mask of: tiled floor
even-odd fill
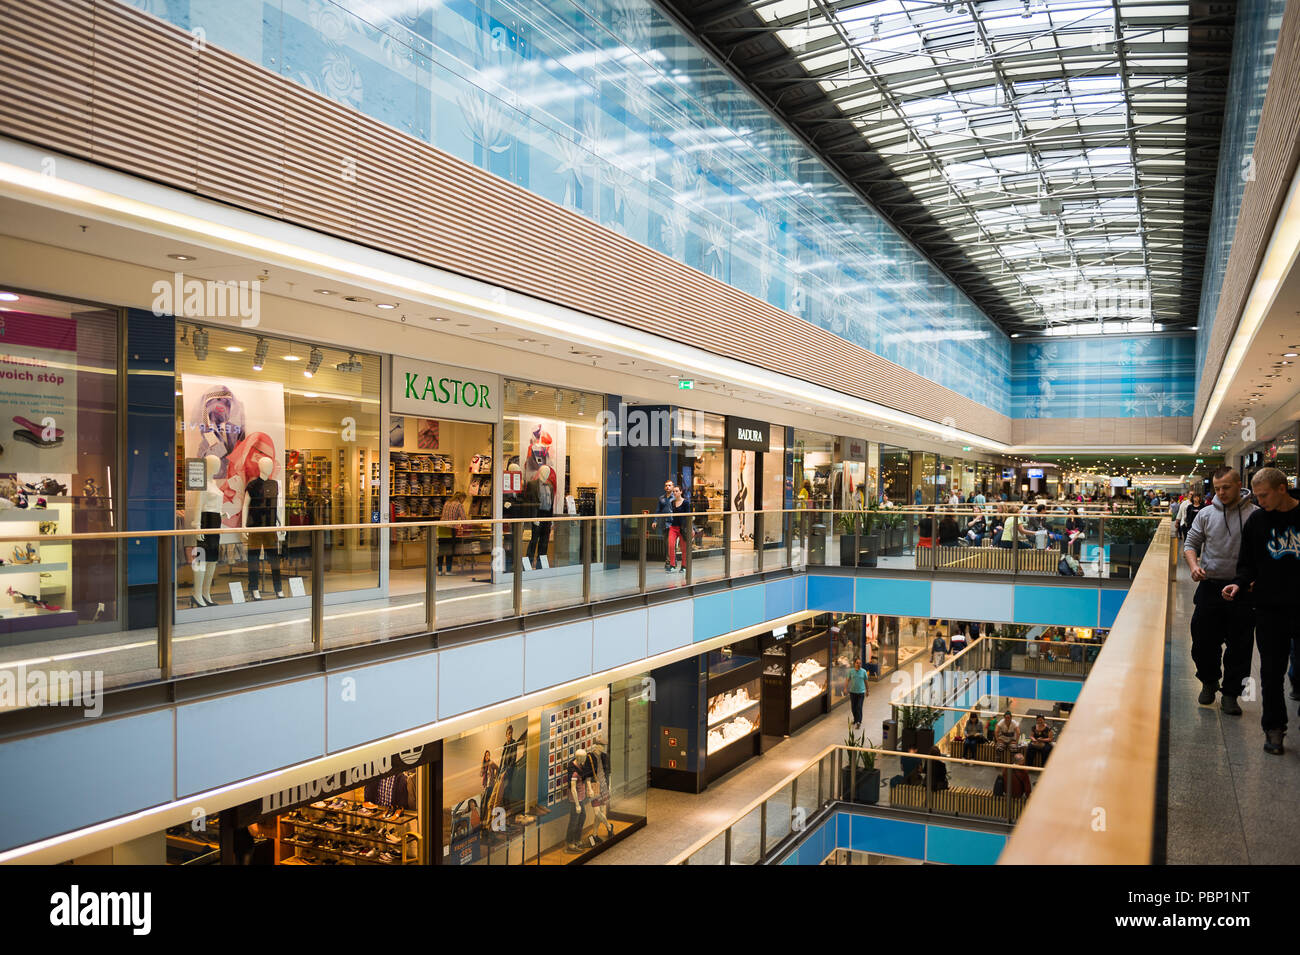
[[[1294,864],[1300,861],[1300,847],[1294,837],[1300,828],[1300,730],[1293,730],[1286,739],[1286,753],[1280,757],[1264,754],[1258,688],[1250,700],[1243,694],[1240,717],[1225,716],[1218,706],[1202,707],[1195,701],[1200,688],[1190,654],[1190,621],[1194,588],[1185,564],[1180,561],[1175,605],[1171,620],[1171,638],[1167,862],[1174,864]],[[1252,676],[1258,686],[1258,652],[1254,653]],[[1288,698],[1288,710],[1294,715],[1298,704]]]

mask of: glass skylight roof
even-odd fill
[[[1204,247],[1185,236],[1184,223],[1191,203],[1205,204],[1214,179],[1192,169],[1190,156],[1205,147],[1188,133],[1189,85],[1213,71],[1227,73],[1223,50],[1203,43],[1205,23],[1192,19],[1188,4],[1118,0],[953,0],[744,0],[747,6],[858,131],[864,145],[941,228],[912,238],[952,271],[940,251],[946,246],[973,267],[1006,307],[996,318],[1010,331],[1042,331],[1057,325],[1146,324],[1168,329],[1194,326]],[[1083,284],[1141,289],[1140,306],[1116,307],[1109,298],[1079,293]]]

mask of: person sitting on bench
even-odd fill
[[[1028,745],[1028,753],[1031,758],[1030,765],[1044,766],[1054,744],[1054,732],[1043,715],[1038,715],[1031,731],[1031,738]],[[1031,759],[1037,755],[1037,761]]]
[[[965,725],[963,741],[964,755],[966,759],[974,759],[980,745],[988,741],[983,731],[982,720],[977,712],[972,712]]]
[[[995,750],[998,760],[1002,761],[1008,753],[1018,748],[1021,731],[1020,725],[1012,716],[1011,710],[1007,709],[1004,713],[1002,719],[994,726],[994,734]]]

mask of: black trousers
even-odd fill
[[[862,720],[863,706],[865,693],[851,693],[849,695],[854,724],[860,724]]]
[[[539,556],[547,556],[552,522],[548,519],[535,522],[532,526],[532,532],[527,553],[528,558],[533,567],[537,569]]]
[[[1206,580],[1199,583],[1194,597],[1195,607],[1190,626],[1192,637],[1192,656],[1197,668],[1196,676],[1204,685],[1220,687],[1224,696],[1241,696],[1243,682],[1249,677],[1253,653],[1252,637],[1255,626],[1255,612],[1241,594],[1235,602],[1223,601],[1221,591],[1230,581]]]
[[[1256,612],[1256,639],[1260,657],[1260,677],[1263,714],[1260,723],[1264,730],[1279,729],[1285,731],[1288,725],[1288,715],[1284,687],[1284,677],[1289,663],[1293,639],[1297,632],[1296,620],[1293,612],[1283,608],[1259,607]]]

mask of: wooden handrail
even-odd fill
[[[1002,855],[998,864],[1150,864],[1153,855],[1164,648],[1168,619],[1172,542],[1168,523],[1161,524],[1077,701],[1070,719],[1070,729],[1053,750],[1050,773],[1045,774]]]

